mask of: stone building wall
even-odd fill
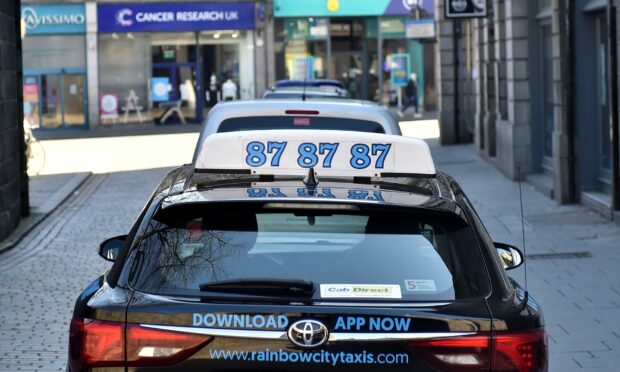
[[[480,155],[514,181],[519,174],[544,194],[562,204],[580,202],[611,219],[620,209],[620,142],[612,137],[618,130],[618,124],[610,115],[620,104],[612,95],[611,86],[618,86],[618,71],[612,72],[610,43],[618,43],[618,30],[614,31],[611,16],[620,14],[620,1],[562,0],[488,0],[488,17],[456,21],[444,19],[443,5],[446,0],[437,0],[438,44],[438,82],[440,102],[439,113],[443,145],[457,143],[467,136],[454,136],[457,129],[467,128]],[[455,86],[461,87],[472,81],[474,99],[467,110],[454,105],[464,93],[460,88],[455,95]],[[459,64],[455,69],[455,55],[462,55],[462,48],[455,45],[472,45],[464,49],[469,57],[456,58]],[[469,32],[454,32],[457,23]],[[462,125],[471,121],[474,125]]]
[[[28,211],[28,183],[24,168],[24,151],[22,122],[21,91],[21,47],[19,29],[19,1],[13,0],[2,0],[0,4],[0,241],[6,238],[17,226],[22,215],[26,215]]]

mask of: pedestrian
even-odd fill
[[[348,84],[347,82],[346,88],[349,94],[349,97],[353,99],[357,99],[358,97],[358,87],[356,78],[356,74],[354,70],[352,70],[349,74]]]
[[[406,95],[407,99],[407,103],[398,111],[399,116],[404,117],[404,113],[410,106],[414,106],[416,116],[417,116],[419,107],[418,106],[417,83],[417,73],[411,73],[407,84],[405,90]]]
[[[230,78],[228,78],[224,84],[222,86],[222,100],[225,101],[231,101],[236,99],[237,97],[237,86],[234,81]]]
[[[212,72],[209,81],[209,89],[206,95],[207,102],[209,102],[209,106],[213,106],[218,103],[220,97],[219,96],[218,81],[217,76],[215,72]]]

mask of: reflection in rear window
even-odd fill
[[[218,132],[230,132],[250,130],[266,130],[289,129],[308,129],[331,130],[341,130],[376,133],[385,133],[383,127],[378,123],[371,121],[345,118],[302,116],[270,116],[248,117],[232,118],[224,120],[218,128]]]
[[[138,289],[149,292],[173,294],[198,294],[200,285],[214,281],[255,278],[311,280],[317,288],[313,298],[325,300],[320,291],[321,285],[383,285],[400,292],[401,296],[384,299],[393,302],[396,297],[406,301],[449,301],[482,296],[488,292],[488,284],[479,249],[470,227],[458,217],[447,214],[389,213],[367,210],[358,211],[297,209],[261,209],[258,205],[243,203],[243,209],[234,205],[220,205],[216,208],[204,204],[171,207],[160,212],[150,221],[138,248],[145,252],[140,272],[131,284]]]

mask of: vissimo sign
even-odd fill
[[[152,4],[98,4],[98,22],[99,32],[143,32],[176,31],[225,30],[254,29],[254,4],[249,2],[232,3],[188,3],[180,4],[174,3],[166,4],[162,3]]]
[[[58,5],[33,5],[21,6],[21,18],[26,31],[26,35],[39,34],[61,34],[84,33],[86,29],[86,22],[85,9],[83,4]]]

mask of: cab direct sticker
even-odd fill
[[[321,284],[320,286],[321,298],[377,298],[400,299],[402,298],[401,290],[399,285],[382,285],[338,284]]]

